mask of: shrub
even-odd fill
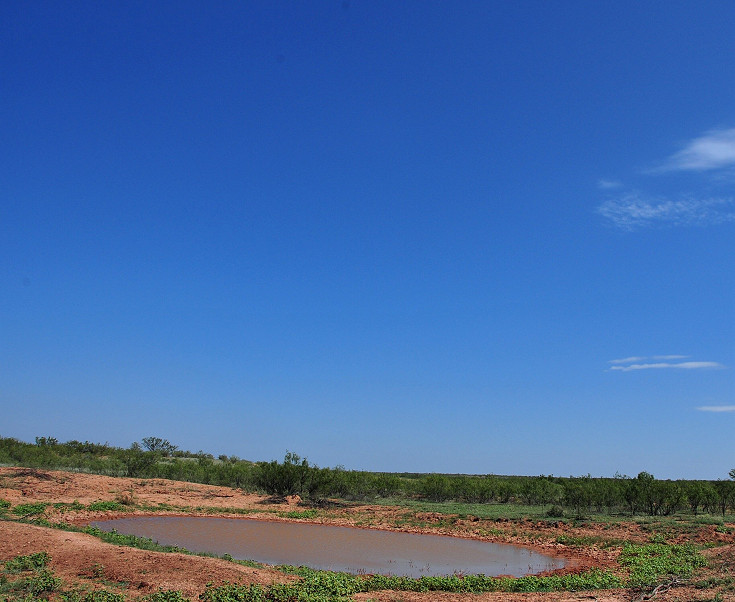
[[[27,584],[27,590],[33,594],[37,594],[54,591],[61,585],[61,579],[54,577],[53,573],[45,569],[40,569],[34,576],[28,579]]]
[[[12,510],[13,513],[19,516],[25,517],[39,515],[44,513],[46,508],[47,504],[39,502],[40,503],[34,503],[20,504],[14,507]]]
[[[556,517],[559,518],[564,517],[564,509],[560,506],[554,505],[545,513],[547,517],[552,518]]]
[[[259,472],[256,480],[257,486],[270,494],[283,497],[298,493],[303,495],[308,488],[309,478],[314,469],[310,468],[307,458],[302,458],[293,452],[287,452],[282,464],[275,461],[269,463],[263,462],[259,463]]]
[[[42,569],[50,562],[51,558],[47,552],[43,551],[34,554],[18,556],[6,562],[5,567],[8,572],[13,573]]]

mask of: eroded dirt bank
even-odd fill
[[[1,560],[42,551],[48,552],[52,559],[49,566],[59,576],[71,583],[90,579],[105,582],[127,583],[127,590],[134,596],[156,592],[159,588],[180,590],[190,597],[196,598],[204,589],[208,582],[231,582],[267,585],[276,582],[289,581],[289,577],[275,570],[250,568],[222,560],[175,553],[158,553],[104,543],[97,538],[83,533],[72,533],[31,525],[0,521]]]
[[[634,523],[576,526],[527,521],[490,521],[471,517],[447,521],[443,515],[411,512],[411,520],[407,520],[407,509],[367,505],[336,506],[310,514],[293,499],[278,504],[264,497],[229,488],[156,479],[117,478],[86,474],[19,468],[0,468],[0,497],[13,505],[38,502],[53,504],[78,502],[86,506],[99,501],[116,502],[125,506],[124,515],[147,514],[205,514],[209,516],[233,516],[279,520],[306,520],[328,524],[389,529],[412,532],[448,534],[482,540],[524,545],[571,559],[570,570],[577,571],[593,566],[616,569],[617,550],[594,545],[568,546],[558,542],[559,535],[569,539],[646,541],[651,536]],[[210,583],[232,582],[265,584],[286,581],[291,578],[271,569],[245,567],[222,560],[177,554],[152,552],[107,544],[92,536],[29,525],[0,521],[0,562],[21,554],[45,551],[52,556],[51,568],[68,583],[80,582],[93,585],[114,582],[126,582],[125,595],[133,598],[163,589],[177,589],[193,599]],[[550,602],[580,600],[619,601],[636,599],[640,593],[625,591],[597,591],[523,594],[491,594],[463,595],[443,593],[373,592],[356,597],[384,602],[432,602],[474,599],[520,601],[542,600]],[[714,575],[730,575],[734,573],[732,533],[718,533],[713,526],[678,536],[681,541],[715,542],[728,545],[707,551],[712,560],[709,571]],[[109,511],[72,510],[64,506],[48,506],[45,516],[50,520],[82,524],[94,519],[110,518],[121,513]],[[677,600],[712,600],[712,594],[690,587],[677,587],[658,592],[655,599],[670,602]]]

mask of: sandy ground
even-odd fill
[[[52,556],[51,568],[68,584],[112,588],[117,583],[127,584],[123,592],[131,599],[163,589],[175,589],[194,599],[211,583],[269,584],[293,579],[273,569],[246,567],[222,560],[178,554],[151,552],[107,544],[92,536],[0,520],[0,562],[21,554],[45,551]],[[200,514],[286,520],[285,511],[300,510],[298,498],[276,503],[264,497],[229,488],[156,479],[117,478],[76,473],[18,468],[0,468],[0,497],[14,504],[37,502],[79,502],[86,505],[96,501],[113,501],[147,507],[165,504],[175,508],[168,510],[136,510],[124,514]],[[633,523],[600,526],[593,524],[582,527],[526,521],[491,521],[469,518],[448,524],[441,515],[418,514],[419,526],[400,520],[407,509],[365,505],[351,505],[328,509],[312,522],[428,533],[438,533],[491,541],[520,544],[569,559],[569,571],[579,571],[592,566],[616,568],[616,551],[591,547],[568,547],[555,542],[559,535],[645,541],[650,536]],[[521,594],[464,594],[392,592],[373,592],[356,596],[358,600],[382,602],[446,602],[475,600],[542,601],[551,602],[593,600],[604,602],[636,600],[648,592],[610,591]],[[724,545],[707,551],[711,561],[703,576],[718,578],[735,576],[735,535],[717,532],[712,525],[682,537],[681,541],[716,542]],[[659,590],[653,599],[666,602],[713,600],[717,590],[700,590],[690,587],[675,586],[666,591]],[[70,512],[50,507],[46,514],[49,520],[83,524],[91,520],[117,516],[114,512]],[[735,600],[733,593],[722,590],[720,600]]]

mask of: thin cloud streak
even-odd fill
[[[631,357],[611,360],[607,363],[614,364],[626,364],[634,362],[639,362],[648,359],[645,357],[633,356]]]
[[[731,405],[727,406],[704,406],[695,408],[700,411],[707,412],[735,412],[735,405]]]
[[[711,130],[703,135],[689,142],[686,147],[669,158],[660,171],[673,171],[677,170],[694,171],[704,171],[725,168],[735,166],[735,128]]]
[[[636,192],[632,192],[606,201],[597,207],[597,213],[620,229],[632,231],[646,226],[663,225],[675,226],[688,225],[697,225],[701,226],[735,221],[735,200],[731,198],[719,198],[701,199],[687,198],[677,201],[664,198],[650,198]]]
[[[706,369],[722,369],[726,367],[719,362],[705,361],[676,361],[686,359],[692,356],[676,354],[669,354],[665,355],[645,356],[632,356],[624,358],[609,360],[607,364],[611,364],[609,371],[619,371],[624,372],[646,370],[669,369],[691,370]]]
[[[686,359],[692,356],[674,354],[676,355],[666,355],[644,356],[633,356],[624,358],[609,360],[609,364],[627,364],[649,360],[675,360]]]
[[[661,362],[653,363],[622,365],[611,366],[609,370],[615,370],[624,372],[641,370],[656,369],[682,369],[686,370],[705,369],[721,369],[725,366],[717,362],[681,362],[677,363]]]

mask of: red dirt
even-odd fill
[[[194,599],[211,583],[233,582],[266,584],[294,579],[270,568],[250,568],[222,560],[179,554],[152,552],[107,544],[92,536],[0,520],[0,562],[24,554],[45,551],[52,557],[51,569],[67,583],[99,588],[114,582],[126,582],[125,597],[134,598],[162,589],[175,589]],[[139,514],[176,514],[262,518],[284,521],[283,512],[297,509],[297,498],[278,504],[264,497],[231,488],[155,479],[118,478],[76,473],[18,468],[0,468],[0,497],[14,504],[35,502],[58,503],[110,501],[149,507],[165,504],[176,508],[172,510],[132,510],[124,516]],[[571,561],[567,571],[576,572],[594,566],[616,569],[617,554],[614,550],[592,546],[569,547],[556,542],[558,536],[645,541],[651,536],[634,523],[599,524],[571,527],[567,524],[524,521],[494,521],[468,518],[447,523],[445,516],[428,513],[414,514],[414,525],[402,524],[399,518],[408,511],[404,508],[363,505],[350,505],[321,512],[312,522],[426,533],[435,533],[529,546],[546,553],[565,557]],[[591,600],[618,602],[633,600],[642,593],[623,590],[518,594],[467,594],[392,592],[374,592],[354,596],[357,600],[381,602],[466,602],[470,599],[485,602],[498,601],[540,601],[553,602]],[[706,541],[728,544],[707,552],[713,560],[706,576],[722,577],[735,575],[735,536],[716,532],[714,526],[708,526],[686,536],[680,536],[681,541]],[[673,587],[667,591],[659,591],[654,599],[665,602],[713,600],[713,590],[699,590],[689,587]],[[46,513],[49,520],[83,524],[92,520],[116,516],[114,512],[77,512],[49,507]],[[735,600],[731,593],[724,591],[721,600]]]

